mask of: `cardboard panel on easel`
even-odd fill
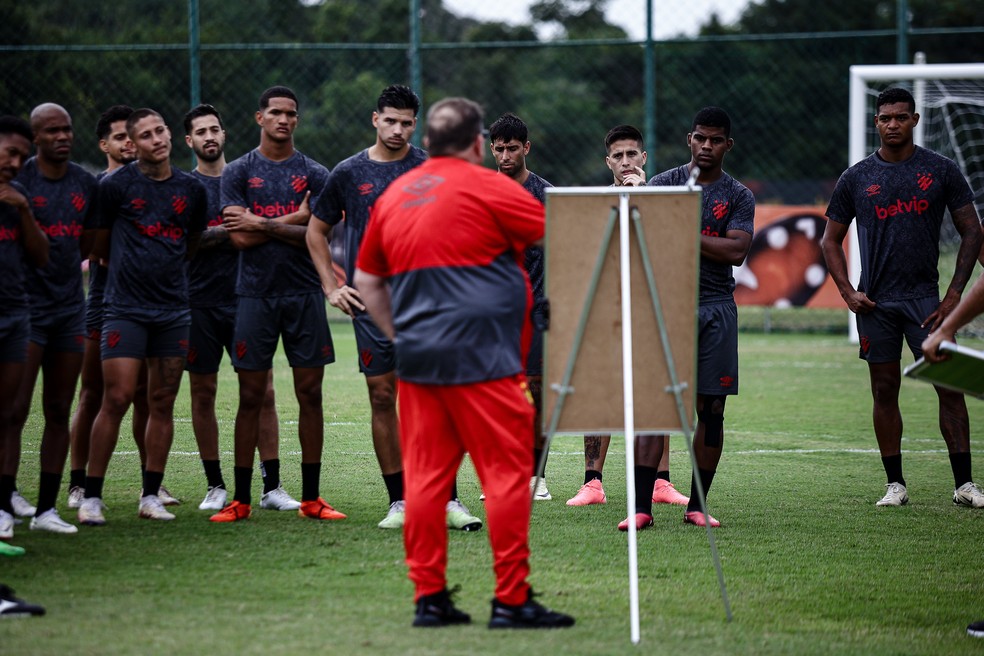
[[[553,385],[561,383],[567,369],[584,305],[591,304],[579,351],[575,354],[571,385],[573,392],[564,399],[556,431],[561,432],[624,432],[621,296],[618,213],[619,197],[615,189],[599,188],[597,194],[551,189],[547,195],[546,250],[546,293],[551,303],[551,324],[545,336],[544,419],[549,427],[559,396]],[[695,372],[700,191],[661,192],[656,188],[644,187],[630,193],[629,205],[639,209],[678,382],[687,384],[682,395],[688,424],[692,425]],[[671,383],[654,307],[647,283],[636,232],[632,228],[630,242],[634,401],[635,431],[683,431],[677,400],[667,389]],[[594,298],[589,298],[591,277],[603,242],[606,226],[614,211],[615,224]]]

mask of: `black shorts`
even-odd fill
[[[231,360],[236,311],[236,305],[224,305],[222,306],[191,309],[191,322],[186,369],[189,373],[204,374],[218,373],[223,351],[229,352]]]
[[[0,363],[21,363],[26,362],[27,358],[28,345],[31,333],[31,327],[30,314],[27,308],[0,315]]]
[[[187,354],[190,325],[190,312],[186,310],[145,311],[130,315],[115,312],[110,308],[106,308],[106,316],[101,335],[101,359],[128,358],[141,359],[159,357],[178,357],[185,358]]]
[[[725,300],[720,302],[698,305],[698,336],[697,393],[705,396],[730,395],[738,395],[738,329],[737,308],[734,300]]]
[[[353,325],[359,357],[359,370],[367,377],[387,374],[395,370],[395,353],[393,344],[374,323],[368,314],[363,313],[357,315],[353,320]]]
[[[30,341],[50,352],[69,352],[80,353],[84,352],[85,326],[85,306],[81,303],[65,312],[51,313],[40,316],[31,317],[31,334]]]
[[[923,355],[921,345],[929,333],[929,326],[923,327],[922,322],[939,307],[939,298],[930,296],[922,298],[897,301],[879,301],[870,313],[855,315],[859,336],[859,358],[871,364],[901,361],[903,336],[913,355],[917,359]]]
[[[103,322],[104,322],[104,304],[102,294],[95,298],[90,294],[85,303],[85,326],[87,335],[89,339],[99,340]]]
[[[279,337],[283,335],[283,346],[291,367],[300,368],[322,367],[335,361],[334,351],[327,320],[324,295],[319,291],[306,294],[264,298],[239,297],[236,316],[232,360],[235,367],[250,371],[262,371],[271,369]]]

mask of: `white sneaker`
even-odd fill
[[[73,534],[78,532],[78,528],[68,523],[61,518],[55,508],[51,508],[40,515],[31,519],[30,526],[30,530],[40,530],[65,534]]]
[[[157,495],[161,502],[165,506],[173,506],[180,505],[181,501],[170,493],[168,489],[165,486],[161,485],[159,489],[158,495]]]
[[[545,478],[534,476],[530,479],[530,490],[533,491],[535,485],[535,494],[533,498],[534,501],[545,500],[551,500],[552,497],[547,488]]]
[[[297,510],[301,506],[300,502],[293,498],[284,490],[282,486],[278,487],[262,495],[260,507],[264,509],[269,509],[283,511]]]
[[[376,525],[382,529],[402,529],[405,521],[405,500],[399,500],[392,503],[389,508],[387,516]]]
[[[972,482],[967,482],[953,492],[953,502],[959,505],[963,505],[975,508],[980,508],[984,507],[984,494],[978,486]]]
[[[886,485],[887,491],[883,498],[876,502],[876,506],[901,506],[907,504],[909,500],[905,486],[899,483],[890,483]]]
[[[106,524],[106,521],[102,511],[106,508],[101,499],[97,497],[87,497],[82,500],[77,513],[78,520],[81,524],[91,526],[102,526]]]
[[[21,517],[33,517],[36,512],[36,507],[31,505],[16,489],[11,495],[11,505],[15,515]]]
[[[158,495],[148,495],[141,498],[138,515],[142,518],[166,521],[174,520],[176,516],[166,510],[162,501]]]
[[[84,498],[84,488],[77,486],[70,486],[68,494],[68,508],[73,509],[78,509],[81,505],[82,501]]]
[[[14,519],[12,515],[6,511],[0,510],[0,539],[9,539],[13,537],[14,533]]]
[[[226,506],[227,490],[223,487],[214,486],[208,488],[206,496],[199,506],[199,510],[221,510]]]

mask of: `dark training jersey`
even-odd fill
[[[383,162],[371,160],[366,149],[340,162],[332,171],[328,179],[325,192],[313,210],[313,214],[330,225],[336,225],[344,218],[345,222],[344,237],[344,249],[345,255],[344,268],[348,285],[353,286],[355,264],[360,246],[371,216],[372,207],[378,197],[394,179],[426,161],[428,154],[423,150],[413,145],[403,159],[391,162]]]
[[[324,191],[329,171],[320,164],[297,151],[287,160],[276,162],[264,157],[258,149],[254,149],[226,166],[223,172],[221,186],[221,208],[240,205],[261,218],[271,219],[296,212],[300,207],[307,191],[311,191],[310,206],[315,207]],[[270,240],[240,252],[240,265],[236,289],[238,295],[258,298],[273,297],[311,293],[321,293],[320,281],[306,245],[294,246],[275,239]]]
[[[862,270],[858,289],[875,302],[933,297],[938,299],[939,291],[938,268],[940,231],[946,208],[953,211],[973,202],[974,198],[971,188],[953,161],[930,150],[916,146],[914,154],[905,161],[896,163],[885,162],[876,152],[846,170],[840,177],[832,195],[826,214],[830,220],[847,225],[857,217]]]
[[[111,230],[109,277],[105,297],[106,308],[161,310],[187,310],[189,306],[186,258],[189,234],[203,231],[206,223],[207,200],[205,188],[192,176],[172,166],[172,176],[166,180],[156,181],[142,174],[135,161],[103,179],[99,186],[99,228]]]
[[[229,242],[216,247],[199,249],[189,265],[189,299],[191,308],[217,307],[236,304],[236,281],[238,273],[239,253]],[[221,178],[217,176],[207,176],[193,169],[190,174],[202,183],[206,190],[207,200],[207,228],[221,226],[223,222],[220,203],[220,192]]]
[[[28,268],[26,278],[32,316],[48,315],[54,312],[71,312],[81,306],[84,300],[82,286],[80,242],[83,228],[91,222],[90,216],[95,200],[97,184],[95,177],[73,162],[69,162],[65,175],[57,180],[48,179],[39,170],[36,159],[32,157],[24,165],[16,179],[27,191],[27,197],[36,221],[48,238],[50,248],[48,264],[43,269]]]
[[[356,265],[365,272],[388,279],[391,287],[398,378],[420,384],[456,385],[495,380],[521,373],[531,330],[528,314],[533,297],[521,263],[524,249],[544,236],[544,207],[510,179],[495,172],[454,157],[435,157],[395,180],[378,199]]]
[[[544,252],[541,246],[531,246],[525,250],[524,259],[524,267],[527,272],[532,288],[534,300],[541,300],[544,296]],[[554,186],[533,172],[529,172],[527,179],[522,185],[529,193],[541,203],[545,205],[545,188]]]
[[[0,310],[5,314],[13,314],[17,311],[26,311],[29,307],[25,281],[27,265],[22,240],[21,219],[18,210],[10,204],[0,202],[0,279],[4,280],[0,288]],[[11,186],[26,198],[30,198],[28,191],[16,182],[10,182]]]
[[[754,231],[755,200],[750,190],[727,173],[722,172],[721,178],[710,184],[702,186],[701,234],[722,237],[732,230],[740,230],[752,235]],[[735,284],[732,265],[713,261],[701,255],[699,281],[699,304],[712,303],[733,298]],[[685,186],[690,178],[689,165],[683,165],[655,175],[648,184],[652,186]]]

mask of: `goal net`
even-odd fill
[[[851,66],[851,81],[850,157],[852,165],[878,148],[879,140],[872,118],[876,114],[875,101],[879,93],[888,87],[899,86],[909,89],[913,94],[920,120],[914,133],[915,142],[953,159],[966,177],[975,195],[975,204],[979,215],[984,215],[984,64],[923,64],[919,54],[914,65],[880,66]],[[940,279],[942,295],[952,275],[960,239],[948,216],[944,221],[941,235]],[[984,337],[984,317],[979,317],[961,331],[962,335]],[[857,249],[853,249],[851,273],[855,284],[860,273]],[[857,340],[853,317],[850,322],[851,338]],[[969,287],[981,273],[981,267],[977,266]]]

